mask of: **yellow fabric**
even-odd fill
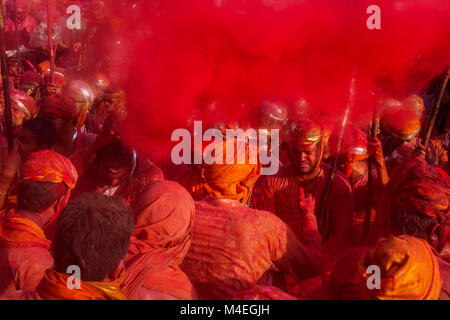
[[[125,272],[123,271],[118,279],[112,282],[87,282],[81,281],[81,288],[70,290],[67,285],[67,281],[70,275],[59,273],[53,270],[48,270],[43,279],[36,289],[40,297],[46,300],[126,300],[128,299],[125,293],[120,289],[120,285],[125,276]]]
[[[216,142],[223,143],[222,154],[216,156],[224,158],[224,164],[219,164],[205,165],[204,170],[204,180],[203,187],[205,194],[215,198],[238,200],[243,204],[247,204],[251,195],[251,191],[261,173],[261,165],[256,148],[252,145],[242,143],[237,143],[237,149],[235,145],[235,152],[238,156],[247,154],[245,164],[225,164],[228,163],[233,163],[234,155],[226,153],[226,150],[231,150],[231,144],[235,143],[236,139],[230,139],[225,142]],[[258,156],[256,164],[249,164],[249,148],[253,148],[253,152]]]

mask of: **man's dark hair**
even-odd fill
[[[67,190],[67,186],[63,183],[40,182],[29,180],[23,180],[19,182],[18,191],[18,198],[17,209],[37,213],[42,213],[55,203],[59,199],[64,196]]]
[[[414,210],[406,208],[397,204],[393,209],[391,217],[391,224],[393,229],[396,233],[404,235],[408,235],[420,238],[429,241],[431,232],[433,228],[437,223],[435,219],[416,212]]]
[[[23,128],[27,130],[33,134],[36,138],[39,146],[51,146],[53,145],[57,135],[57,131],[53,121],[47,118],[43,117],[38,117],[33,119],[27,120],[23,122]]]
[[[81,272],[81,281],[103,281],[114,269],[125,256],[128,250],[131,235],[134,229],[134,223],[131,210],[121,199],[107,196],[99,193],[86,193],[69,202],[59,218],[54,247],[55,270],[61,273],[66,273],[68,267],[72,265],[80,266]]]
[[[105,165],[112,168],[131,168],[133,164],[133,151],[130,147],[125,146],[121,140],[118,139],[110,144],[105,146],[98,151],[95,158],[94,163],[97,168],[100,165]]]

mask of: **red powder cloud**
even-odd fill
[[[238,120],[243,123],[252,118],[254,109],[265,99],[277,99],[291,103],[300,98],[305,98],[320,111],[335,115],[342,114],[347,102],[351,75],[356,70],[357,91],[355,110],[351,110],[353,118],[369,113],[373,103],[372,93],[379,87],[387,94],[402,98],[411,91],[417,91],[431,78],[442,72],[450,60],[450,2],[445,0],[413,0],[407,1],[375,0],[311,0],[307,1],[293,0],[150,0],[137,3],[134,9],[119,9],[125,20],[122,32],[127,60],[121,72],[129,100],[129,116],[123,128],[125,139],[140,151],[147,153],[169,147],[171,133],[178,128],[188,128],[187,119],[210,122],[220,118],[226,121]],[[377,4],[381,9],[381,30],[367,30],[367,6]],[[206,111],[213,102],[216,107],[214,112]]]

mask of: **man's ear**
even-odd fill
[[[123,259],[119,261],[119,262],[112,272],[110,273],[109,277],[111,280],[115,280],[119,278],[120,275],[124,268],[124,261]]]

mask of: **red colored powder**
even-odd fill
[[[380,86],[385,94],[400,98],[421,89],[427,81],[441,72],[450,62],[450,2],[445,0],[379,0],[375,1],[357,0],[312,0],[308,1],[290,0],[150,0],[136,3],[135,7],[128,10],[120,9],[120,13],[125,19],[121,35],[126,53],[126,62],[120,70],[129,100],[129,116],[123,128],[125,139],[140,151],[148,154],[171,147],[170,138],[172,131],[178,128],[190,128],[187,120],[202,120],[206,123],[214,122],[219,118],[225,121],[237,120],[243,125],[256,114],[252,111],[265,99],[283,100],[291,104],[300,98],[305,98],[318,110],[334,116],[341,115],[348,101],[349,89],[352,73],[356,69],[356,104],[351,113],[353,118],[370,114],[374,99],[372,93]],[[376,3],[381,9],[381,30],[370,30],[366,27],[367,7]]]

